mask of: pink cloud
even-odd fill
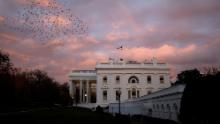
[[[105,39],[108,41],[113,42],[120,40],[124,39],[122,40],[124,40],[129,38],[129,34],[125,32],[111,32],[107,34]]]
[[[45,23],[46,21],[45,25],[49,25],[48,24],[50,25],[62,27],[67,28],[69,25],[70,27],[72,23],[68,18],[60,16],[50,15],[51,16],[47,16],[49,15],[42,17],[42,21],[43,19]]]
[[[107,55],[102,53],[89,51],[87,52],[85,52],[81,53],[81,55],[84,59],[80,62],[79,67],[81,67],[85,69],[86,68],[95,69],[95,66],[96,62],[105,61],[106,61],[108,57],[107,56]]]
[[[5,40],[4,41],[6,44],[6,42],[10,43],[14,43],[20,40],[21,40],[21,39],[13,35],[6,33],[0,33],[0,38]]]
[[[169,59],[175,59],[175,57],[185,56],[189,55],[194,52],[197,48],[196,45],[192,44],[182,48],[178,48],[174,46],[165,44],[157,48],[138,47],[125,48],[123,52],[122,50],[122,53],[118,53],[120,54],[127,59],[132,58],[137,60],[142,61],[148,58],[152,58],[153,56],[159,58],[159,59],[167,61]]]
[[[2,16],[0,16],[0,23],[4,21],[4,17]]]
[[[83,39],[83,40],[91,44],[97,44],[101,42],[99,41],[95,38],[96,37],[91,36],[88,36]]]
[[[31,0],[9,0],[7,1],[0,1],[0,13],[5,16],[0,16],[0,24],[4,21],[4,17],[13,17],[13,21],[10,23],[11,29],[0,26],[0,45],[4,50],[8,50],[15,65],[24,68],[36,68],[45,70],[51,76],[60,81],[68,81],[67,74],[74,69],[94,69],[95,65],[97,61],[105,61],[110,57],[122,57],[126,59],[132,59],[142,61],[146,59],[150,59],[154,56],[161,61],[168,63],[172,69],[171,76],[175,76],[179,71],[194,67],[215,65],[219,65],[220,61],[219,56],[219,48],[220,43],[219,36],[219,2],[215,1],[188,2],[182,1],[175,2],[171,0],[166,1],[134,2],[108,1],[86,0],[80,1],[44,0],[33,0],[39,3],[36,7],[47,11],[52,7],[57,7],[66,10],[71,7],[70,12],[89,23],[89,35],[86,37],[76,37],[70,33],[68,36],[56,35],[56,31],[48,32],[43,24],[36,27],[41,28],[45,28],[45,33],[50,33],[55,36],[51,39],[43,41],[32,38],[28,30],[24,33],[13,30],[23,24],[22,20],[17,19],[16,12],[20,10],[23,11],[23,7],[30,5]],[[71,27],[72,23],[68,21],[67,16],[60,15],[57,19],[53,12],[46,17],[42,15],[40,20],[50,19],[46,23],[50,24],[54,22],[54,25],[61,28]],[[120,52],[115,49],[122,44],[125,48]],[[28,38],[22,36],[30,36]]]
[[[32,2],[37,5],[43,7],[55,7],[60,6],[53,0],[31,0],[33,1],[29,0],[16,0],[17,3],[25,5],[29,5],[33,3]]]
[[[13,50],[5,49],[7,50],[3,50],[8,53],[12,59],[20,60],[18,61],[22,63],[23,64],[27,64],[25,63],[29,62],[31,57],[29,55],[22,53],[18,53],[17,51]]]

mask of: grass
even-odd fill
[[[102,113],[97,113],[87,109],[79,108],[56,108],[51,109],[35,110],[34,111],[22,112],[11,113],[2,115],[0,115],[0,122],[8,123],[12,123],[14,122],[24,124],[24,123],[35,124],[44,124],[48,123],[59,124],[79,124],[88,123],[95,124],[105,122],[105,124],[108,124],[117,123],[116,119],[114,119],[114,117],[108,114]]]
[[[158,119],[150,119],[144,118],[140,116],[130,118],[129,116],[117,116],[115,117],[109,114],[105,113],[100,113],[94,112],[90,110],[82,108],[72,107],[74,108],[54,108],[40,109],[36,109],[26,112],[17,112],[5,114],[0,114],[0,123],[3,124],[15,123],[28,124],[140,124],[144,123],[151,124],[174,124],[169,121]]]

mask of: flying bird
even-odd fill
[[[4,25],[8,28],[17,32],[20,32],[24,34],[29,37],[31,37],[34,39],[38,39],[43,41],[47,41],[51,39],[54,39],[58,37],[73,35],[81,37],[82,36],[87,36],[88,32],[88,26],[87,24],[72,13],[69,8],[61,6],[60,7],[56,1],[57,0],[50,0],[47,7],[42,7],[43,3],[32,0],[33,1],[29,1],[29,5],[24,7],[24,8],[17,12],[17,15],[13,17],[7,17],[4,21]]]

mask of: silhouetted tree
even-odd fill
[[[181,73],[180,76],[178,75],[179,82],[183,82],[187,84],[186,85],[182,98],[181,102],[180,115],[180,119],[183,124],[195,123],[198,124],[208,124],[213,122],[214,116],[214,110],[215,110],[217,106],[215,103],[217,100],[219,92],[217,88],[217,83],[219,83],[220,81],[220,72],[219,72],[215,74],[211,74],[201,75],[198,70],[189,70]]]
[[[68,83],[63,83],[65,84],[60,85],[60,91],[59,89],[60,93],[59,92],[60,96],[59,98],[61,98],[59,100],[60,104],[65,105],[67,105],[72,102],[72,100],[69,94],[69,92]]]
[[[9,55],[5,53],[0,50],[0,74],[3,74],[10,73],[10,72],[13,68],[13,66],[11,62],[10,61]]]
[[[201,78],[202,75],[200,73],[197,69],[192,69],[194,70],[188,70],[184,71],[177,75],[177,79],[176,83],[178,84],[181,83],[179,84],[183,83],[184,84],[192,82],[197,79]]]
[[[11,62],[10,61],[9,55],[0,51],[0,98],[1,100],[0,105],[0,109],[3,110],[8,106],[11,106],[13,101],[13,99],[11,98],[13,98],[15,93],[14,92],[13,81],[13,77],[11,73],[13,69],[13,66]]]
[[[46,72],[40,70],[26,71],[19,71],[19,69],[15,68],[11,62],[10,61],[9,55],[0,51],[0,96],[1,100],[0,105],[0,112],[14,110],[18,108],[31,107],[52,106],[56,104],[68,105],[69,100],[69,98],[70,100],[67,83],[62,85],[57,82],[50,77],[48,76]]]

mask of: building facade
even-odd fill
[[[77,70],[73,71],[69,74],[70,84],[70,94],[73,99],[75,103],[85,104],[94,103],[95,106],[100,106],[104,107],[109,106],[110,103],[118,103],[119,98],[121,102],[134,99],[168,87],[170,86],[170,70],[166,63],[158,63],[155,58],[150,61],[139,62],[135,61],[119,61],[109,60],[108,62],[100,63],[96,64],[95,70]]]
[[[179,122],[178,115],[179,117],[181,99],[184,91],[185,85],[183,84],[179,84],[181,85],[177,85],[161,90],[157,91],[151,94],[147,95],[134,99],[125,101],[120,104],[120,113],[124,115],[142,115],[150,117],[165,119],[173,120],[174,121]],[[109,106],[109,113],[116,114],[114,113],[119,113],[119,104],[117,103],[110,103]]]

